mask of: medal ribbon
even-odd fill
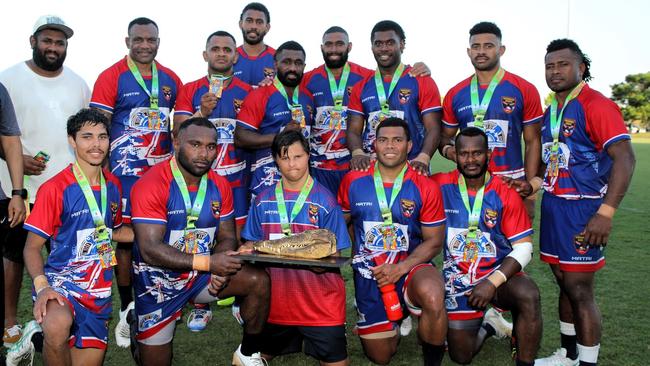
[[[503,78],[505,73],[504,69],[500,68],[499,69],[492,78],[482,99],[479,102],[478,83],[478,79],[476,74],[473,75],[470,85],[471,107],[474,118],[474,126],[483,130],[483,120],[486,113],[494,91]]]
[[[102,235],[106,234],[106,238],[108,238],[108,232],[105,223],[104,218],[107,206],[107,191],[105,179],[103,174],[100,170],[100,203],[102,206],[101,211],[98,205],[89,183],[85,175],[76,161],[72,168],[74,176],[82,191],[89,207],[92,218],[97,230],[98,234]]]
[[[377,162],[376,161],[373,175],[375,190],[382,217],[385,226],[392,226],[393,222],[391,208],[397,196],[401,190],[405,173],[407,169],[407,165],[406,163],[393,183],[391,194],[390,205],[387,201],[382,179]]]
[[[388,100],[390,96],[394,90],[398,82],[401,77],[404,70],[404,65],[400,63],[394,73],[389,87],[388,94],[386,94],[383,83],[383,79],[379,70],[376,70],[374,79],[381,109],[381,112],[386,115],[390,112]]]
[[[127,63],[130,70],[137,82],[149,97],[150,101],[150,109],[157,110],[159,109],[158,103],[159,87],[158,74],[156,65],[155,61],[151,64],[152,80],[152,88],[151,93],[147,88],[143,78],[137,67],[131,57],[127,57]]]
[[[347,62],[343,69],[338,86],[335,78],[333,74],[328,67],[324,66],[328,77],[331,94],[334,102],[334,106],[338,111],[342,110],[343,99],[346,88],[350,70],[349,64]]]
[[[194,203],[192,203],[186,183],[179,169],[175,157],[170,160],[170,166],[174,179],[180,190],[184,202],[187,218],[187,223],[186,228],[191,230],[196,228],[195,224],[198,219],[204,203],[207,187],[207,173],[202,176]]]
[[[467,237],[471,239],[475,239],[483,203],[484,189],[490,178],[490,174],[486,172],[484,185],[477,191],[475,198],[473,207],[470,205],[466,182],[464,176],[460,173],[458,180],[459,190],[465,207],[468,213],[468,219],[469,229]]]
[[[295,87],[294,92],[292,96],[292,103],[289,102],[289,99],[285,89],[283,85],[276,76],[273,82],[273,84],[275,87],[282,95],[286,101],[289,108],[291,110],[294,108],[298,107],[302,108],[300,104],[299,103],[299,86]]]
[[[275,193],[283,234],[287,236],[291,236],[291,229],[290,224],[296,217],[301,210],[313,186],[313,179],[310,175],[303,185],[291,211],[291,218],[288,217],[282,182],[282,180],[278,181],[275,188]]]
[[[563,114],[570,101],[577,97],[586,84],[583,80],[573,88],[566,98],[563,106],[558,116],[557,111],[558,103],[555,93],[552,98],[550,108],[550,121],[551,133],[553,140],[549,160],[553,162],[550,168],[550,173],[551,177],[557,177],[559,170],[559,133],[563,118]]]

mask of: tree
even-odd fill
[[[612,98],[621,108],[625,121],[631,123],[637,123],[646,127],[650,127],[650,72],[627,75],[624,82],[612,85]]]

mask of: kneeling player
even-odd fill
[[[29,232],[24,252],[25,264],[34,281],[35,301],[33,312],[36,321],[42,325],[44,335],[43,356],[46,365],[58,364],[102,365],[108,339],[108,323],[112,309],[111,302],[112,267],[116,262],[111,240],[129,242],[134,238],[130,228],[121,228],[121,189],[118,179],[101,167],[109,148],[108,121],[100,112],[88,109],[83,109],[68,119],[67,128],[69,142],[75,152],[76,161],[41,186],[32,213],[24,225]],[[49,238],[51,245],[51,251],[44,267],[41,253],[42,247]]]
[[[388,118],[378,124],[374,146],[378,161],[366,171],[352,171],[345,176],[339,191],[339,201],[348,220],[353,220],[355,240],[353,263],[356,301],[359,317],[357,323],[358,331],[365,354],[372,361],[379,364],[387,364],[396,352],[398,343],[397,321],[402,318],[398,306],[409,308],[410,313],[420,317],[418,335],[421,341],[425,365],[440,365],[444,354],[444,344],[447,327],[447,318],[444,309],[444,293],[442,276],[429,261],[441,251],[445,229],[445,219],[441,194],[436,184],[427,177],[419,174],[407,161],[407,156],[412,146],[408,126],[404,120],[397,118]],[[393,297],[392,306],[381,298]]]
[[[445,302],[449,320],[449,328],[447,338],[450,359],[461,364],[469,364],[487,337],[494,334],[495,330],[487,318],[483,321],[483,309],[489,304],[512,311],[514,321],[514,329],[517,351],[516,365],[532,365],[539,346],[542,328],[539,291],[534,282],[521,271],[529,263],[532,253],[532,227],[523,202],[519,195],[497,176],[490,176],[487,172],[489,156],[487,135],[481,130],[473,126],[461,131],[456,138],[455,149],[458,169],[448,173],[438,173],[431,178],[440,185],[447,215],[447,231],[443,272],[445,280],[446,298]]]
[[[245,324],[240,352],[243,365],[257,365],[261,363],[256,337],[261,330],[268,313],[270,283],[267,274],[261,269],[244,265],[235,257],[236,241],[232,196],[228,182],[210,169],[217,154],[217,131],[207,118],[190,118],[181,125],[174,143],[175,156],[153,167],[135,184],[131,196],[136,245],[133,250],[136,300],[137,346],[142,365],[169,365],[172,361],[172,342],[176,323],[184,306],[191,300],[198,304],[232,296],[241,297],[241,315]]]

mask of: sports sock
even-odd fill
[[[573,360],[578,359],[577,338],[575,329],[574,324],[560,321],[561,344],[562,348],[565,348],[567,352],[567,357]]]
[[[441,365],[444,356],[445,350],[445,345],[433,345],[422,341],[422,349],[424,361],[424,366],[437,366]]]
[[[122,311],[124,311],[133,300],[132,289],[133,288],[129,285],[125,286],[118,286],[118,290],[121,302],[120,309]]]
[[[479,337],[483,337],[483,339],[493,336],[496,334],[496,330],[489,324],[488,323],[484,323],[479,330]]]
[[[580,366],[596,366],[598,358],[599,352],[600,344],[593,346],[585,346],[577,344],[578,353],[578,357],[580,361]]]
[[[516,366],[534,366],[534,362],[525,362],[518,359],[516,361]]]
[[[260,352],[259,344],[261,344],[262,338],[261,334],[250,334],[244,331],[242,339],[241,347],[240,352],[245,356],[250,356],[254,353]]]

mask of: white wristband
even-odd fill
[[[513,249],[507,256],[515,259],[521,266],[522,271],[531,260],[532,258],[533,247],[531,242],[521,242],[512,245]]]

